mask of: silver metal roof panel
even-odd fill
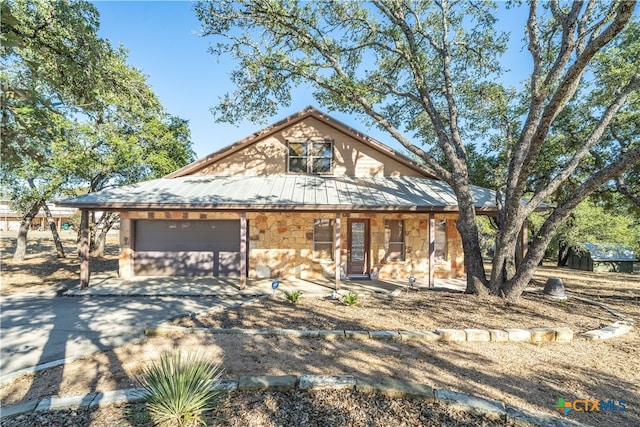
[[[122,187],[109,189],[59,201],[59,205],[93,209],[224,209],[327,209],[338,210],[361,209],[396,210],[456,210],[457,202],[453,191],[445,182],[425,177],[350,177],[287,175],[269,176],[189,176],[177,178],[163,178]],[[472,187],[476,208],[495,209],[495,192],[484,188]]]

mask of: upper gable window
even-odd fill
[[[293,173],[324,174],[328,174],[332,172],[332,164],[333,150],[331,141],[307,141],[303,142],[288,142],[288,172]]]

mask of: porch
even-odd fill
[[[176,277],[142,276],[126,279],[110,276],[92,275],[88,289],[71,288],[69,295],[107,295],[172,296],[255,295],[273,294],[272,279],[247,279],[247,285],[245,289],[241,289],[241,278],[197,277]],[[403,291],[407,288],[408,280],[343,280],[339,294],[350,292],[361,294],[388,294],[397,290]],[[335,289],[335,282],[328,279],[320,279],[306,280],[294,278],[280,280],[276,293],[281,294],[285,291],[290,292],[300,290],[304,296],[314,296],[318,297],[329,296]],[[435,287],[428,288],[428,278],[421,279],[417,278],[414,289],[424,290],[428,289],[464,292],[466,284],[464,279],[435,279]]]

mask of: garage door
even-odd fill
[[[139,220],[134,223],[135,231],[135,242],[134,271],[136,275],[158,276],[239,276],[240,270],[240,222],[236,220],[194,221],[151,220]]]

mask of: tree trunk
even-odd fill
[[[478,229],[475,216],[475,207],[468,187],[462,186],[461,191],[467,190],[470,195],[466,198],[458,197],[458,200],[465,200],[466,202],[460,204],[458,220],[456,222],[456,227],[461,237],[463,247],[465,268],[467,277],[467,283],[465,293],[486,296],[488,295],[488,284],[485,273],[480,242]]]
[[[94,226],[92,229],[91,238],[91,256],[96,257],[103,257],[106,240],[106,236],[117,220],[119,216],[113,212],[104,212],[99,221]]]
[[[559,267],[566,266],[568,261],[569,255],[569,251],[570,247],[566,242],[562,240],[558,242],[558,255],[557,266]]]
[[[40,208],[41,201],[38,201],[33,204],[29,210],[25,215],[21,221],[17,238],[17,242],[16,247],[13,258],[14,261],[23,261],[26,255],[27,241],[27,237],[31,224],[33,220],[37,215]]]
[[[550,236],[542,241],[540,240],[531,245],[523,262],[519,267],[516,275],[502,286],[503,297],[509,301],[516,301],[521,295],[525,288],[530,282],[536,270],[538,265],[544,256],[545,250],[551,238]]]
[[[97,236],[94,236],[94,240],[92,241],[90,255],[93,257],[104,257],[104,251],[106,236],[107,233],[102,230]]]
[[[81,222],[78,237],[78,255],[80,263],[80,288],[85,289],[89,287],[90,273],[90,269],[89,260],[90,256],[89,251],[89,235],[88,230],[89,216],[87,210],[81,210]]]
[[[490,286],[490,294],[498,296],[503,296],[504,292],[503,288],[508,281],[515,275],[517,270],[515,261],[518,235],[517,230],[520,228],[514,226],[508,227],[503,223],[496,236],[496,248],[492,266],[492,270]]]
[[[456,226],[462,238],[463,249],[465,254],[464,260],[467,279],[467,283],[465,293],[483,296],[487,296],[488,292],[486,276],[479,242],[477,227],[474,220],[472,225],[466,220],[459,216]]]
[[[46,201],[42,201],[41,205],[46,215],[56,248],[57,254],[59,258],[64,258],[66,257],[62,243],[54,220],[50,210],[47,205]]]

